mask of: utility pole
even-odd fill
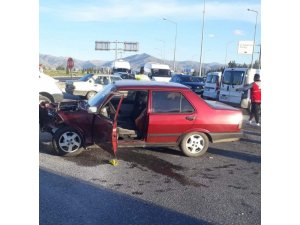
[[[204,1],[203,7],[203,11],[202,26],[201,40],[201,44],[200,57],[199,73],[200,78],[202,75],[202,58],[203,46],[203,42],[204,26],[205,10],[205,0]]]

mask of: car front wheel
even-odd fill
[[[83,151],[83,139],[80,133],[76,130],[70,127],[63,127],[58,129],[55,133],[53,137],[53,144],[54,148],[58,155],[65,156],[75,156],[79,154]]]
[[[208,136],[207,138],[206,134],[198,132],[193,132],[185,135],[181,142],[180,147],[182,151],[186,156],[193,157],[197,157],[202,155],[207,151],[209,143]]]

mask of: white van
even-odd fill
[[[246,91],[238,91],[237,89],[243,88],[244,86],[248,85],[253,82],[254,76],[256,74],[260,74],[260,69],[237,68],[226,68],[223,73],[221,80],[219,99],[219,101],[235,105],[242,108],[250,108],[251,99],[250,98],[250,90]]]
[[[150,79],[150,80],[157,81],[164,81],[169,82],[171,78],[171,71],[169,65],[157,63],[149,62],[144,65],[144,73],[146,76],[147,74]]]
[[[121,59],[120,59],[113,61],[111,65],[112,73],[112,74],[120,72],[125,72],[129,74],[131,73],[131,67],[129,62]]]
[[[210,72],[206,74],[206,79],[204,87],[203,98],[212,99],[218,100],[220,83],[222,74],[222,72]]]

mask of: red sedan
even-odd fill
[[[96,144],[116,155],[118,148],[123,147],[172,146],[179,146],[185,155],[195,157],[203,155],[207,150],[210,142],[235,141],[242,137],[241,127],[242,123],[242,113],[239,109],[217,102],[204,100],[187,87],[176,83],[123,80],[108,85],[100,92],[88,101],[80,101],[64,102],[54,105],[40,104],[40,125],[42,130],[53,134],[53,147],[59,155],[68,156],[77,155],[90,145]]]

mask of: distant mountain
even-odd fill
[[[67,59],[70,57],[60,57],[42,54],[39,54],[39,63],[45,65],[46,67],[54,69],[60,66],[66,67],[67,63]],[[85,61],[73,58],[74,62],[74,68],[78,69],[97,68],[102,67],[103,64],[107,62],[108,61],[96,60],[91,60]]]
[[[167,60],[164,61],[160,59],[154,57],[145,53],[142,54],[137,54],[123,58],[125,60],[129,62],[133,70],[139,70],[141,66],[148,62],[155,62],[168,64],[173,69],[173,61]],[[39,57],[40,64],[42,64],[49,68],[55,69],[59,66],[66,67],[68,57],[60,57],[43,54],[40,54]],[[97,69],[101,67],[109,67],[113,61],[95,60],[91,60],[85,61],[73,58],[74,62],[74,67],[77,69],[82,69],[95,68]],[[186,68],[197,70],[199,70],[199,62],[191,61],[176,61],[176,65],[177,71],[181,71]],[[207,70],[215,70],[225,65],[223,64],[217,63],[206,63],[202,66]]]

